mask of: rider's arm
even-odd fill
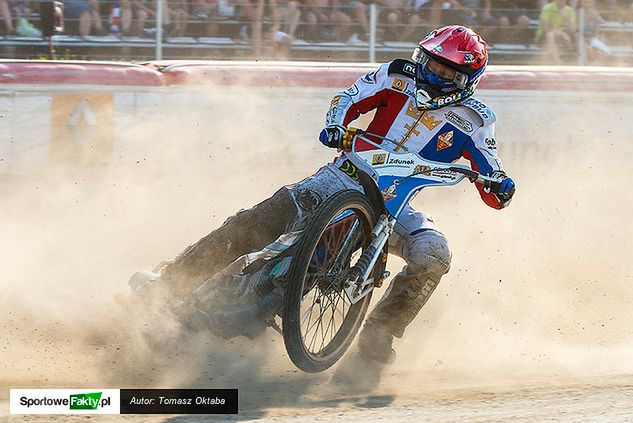
[[[372,71],[360,78],[349,88],[336,94],[333,99],[326,117],[326,126],[341,125],[345,127],[359,116],[383,105],[386,105],[389,97],[393,91],[389,89],[388,83],[389,77],[388,72],[389,64],[384,64],[378,70]]]
[[[465,158],[469,160],[473,169],[487,176],[507,177],[497,153],[497,142],[494,135],[494,122],[477,129],[469,139],[465,143],[462,153]],[[500,198],[497,194],[491,192],[485,192],[483,186],[479,184],[475,184],[483,201],[489,206],[496,209],[501,209],[507,206],[511,201]]]

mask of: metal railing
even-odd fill
[[[195,12],[202,2],[182,2],[189,28],[176,36],[173,31],[174,13],[173,7],[167,8],[164,0],[155,0],[153,6],[154,15],[145,19],[145,28],[141,28],[133,35],[120,32],[106,36],[108,29],[112,29],[112,16],[106,15],[122,5],[121,0],[101,1],[100,5],[104,33],[86,36],[79,33],[80,17],[66,16],[68,34],[52,37],[61,47],[60,52],[62,57],[67,53],[68,58],[122,58],[154,59],[190,57],[203,58],[217,58],[212,55],[219,51],[256,58],[269,51],[276,52],[286,47],[290,53],[318,59],[319,52],[334,52],[346,60],[376,61],[391,55],[410,52],[418,39],[432,28],[449,23],[472,24],[489,41],[491,55],[517,63],[525,63],[537,56],[544,56],[545,42],[534,39],[539,23],[539,10],[520,11],[525,15],[519,26],[515,9],[492,9],[493,19],[487,22],[479,18],[484,15],[483,10],[472,11],[462,22],[455,18],[459,14],[441,15],[447,10],[430,7],[423,12],[405,8],[385,8],[372,3],[351,2],[356,11],[349,8],[335,16],[341,10],[330,8],[314,8],[292,0],[282,0],[278,11],[272,11],[269,5],[250,15],[238,6],[239,14],[215,11],[207,15]],[[589,33],[597,28],[610,35],[622,33],[625,39],[633,39],[633,23],[605,21],[587,23],[589,15],[582,7],[576,10],[576,29],[571,36],[573,43],[558,48],[565,63],[583,65],[591,62],[596,47],[610,54],[612,49],[601,39]],[[0,56],[32,57],[45,56],[38,48],[45,42],[34,37],[8,34],[0,40]],[[633,63],[633,47],[625,41],[615,46]],[[500,26],[501,17],[513,14],[509,26]],[[289,17],[293,7],[301,13],[293,23]],[[135,10],[132,17],[132,25],[136,27],[139,21]],[[220,29],[213,34],[207,31],[210,24]],[[358,10],[363,12],[365,23],[358,19]],[[609,11],[599,11],[606,16],[618,16]],[[33,13],[33,21],[37,26],[37,13]],[[505,37],[506,32],[514,34],[512,39]],[[389,15],[398,16],[395,22]]]

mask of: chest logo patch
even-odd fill
[[[400,91],[404,91],[406,84],[404,80],[397,78],[393,80],[392,88],[394,88],[396,90]]]
[[[469,133],[473,131],[473,127],[471,123],[466,119],[462,117],[451,111],[448,111],[445,116],[446,120],[453,124],[464,131]]]
[[[453,142],[453,132],[451,129],[451,131],[441,134],[438,136],[437,145],[437,151],[443,150],[452,146]]]
[[[372,165],[381,165],[385,164],[386,160],[386,154],[382,153],[378,154],[374,154],[372,158]]]

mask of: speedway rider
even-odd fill
[[[479,173],[498,177],[502,182],[494,192],[476,185],[484,202],[497,210],[506,207],[514,194],[515,184],[505,173],[498,157],[494,133],[495,115],[487,105],[471,97],[487,66],[488,56],[485,41],[471,29],[460,26],[448,26],[433,31],[420,41],[412,56],[412,61],[397,59],[361,77],[350,87],[336,94],[332,101],[319,139],[327,147],[344,150],[334,162],[324,166],[315,174],[294,185],[285,187],[263,202],[228,219],[223,225],[182,252],[174,261],[163,268],[157,281],[173,294],[190,291],[242,255],[262,248],[289,230],[299,228],[320,204],[335,193],[347,189],[363,189],[345,171],[346,127],[360,115],[375,109],[375,115],[366,131],[396,141],[399,145],[383,142],[381,147],[394,151],[405,149],[417,152],[425,159],[449,163],[465,157]],[[400,338],[429,298],[442,277],[449,269],[451,256],[446,239],[429,215],[407,206],[395,225],[395,232],[389,241],[390,251],[405,259],[407,264],[392,280],[389,288],[368,317],[358,339],[358,355],[379,370],[396,357],[391,343],[395,337]]]

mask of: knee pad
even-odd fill
[[[431,277],[439,279],[449,270],[451,261],[451,253],[449,249],[447,241],[443,234],[435,230],[429,229],[413,235],[409,239],[406,257],[408,274],[426,273]]]

